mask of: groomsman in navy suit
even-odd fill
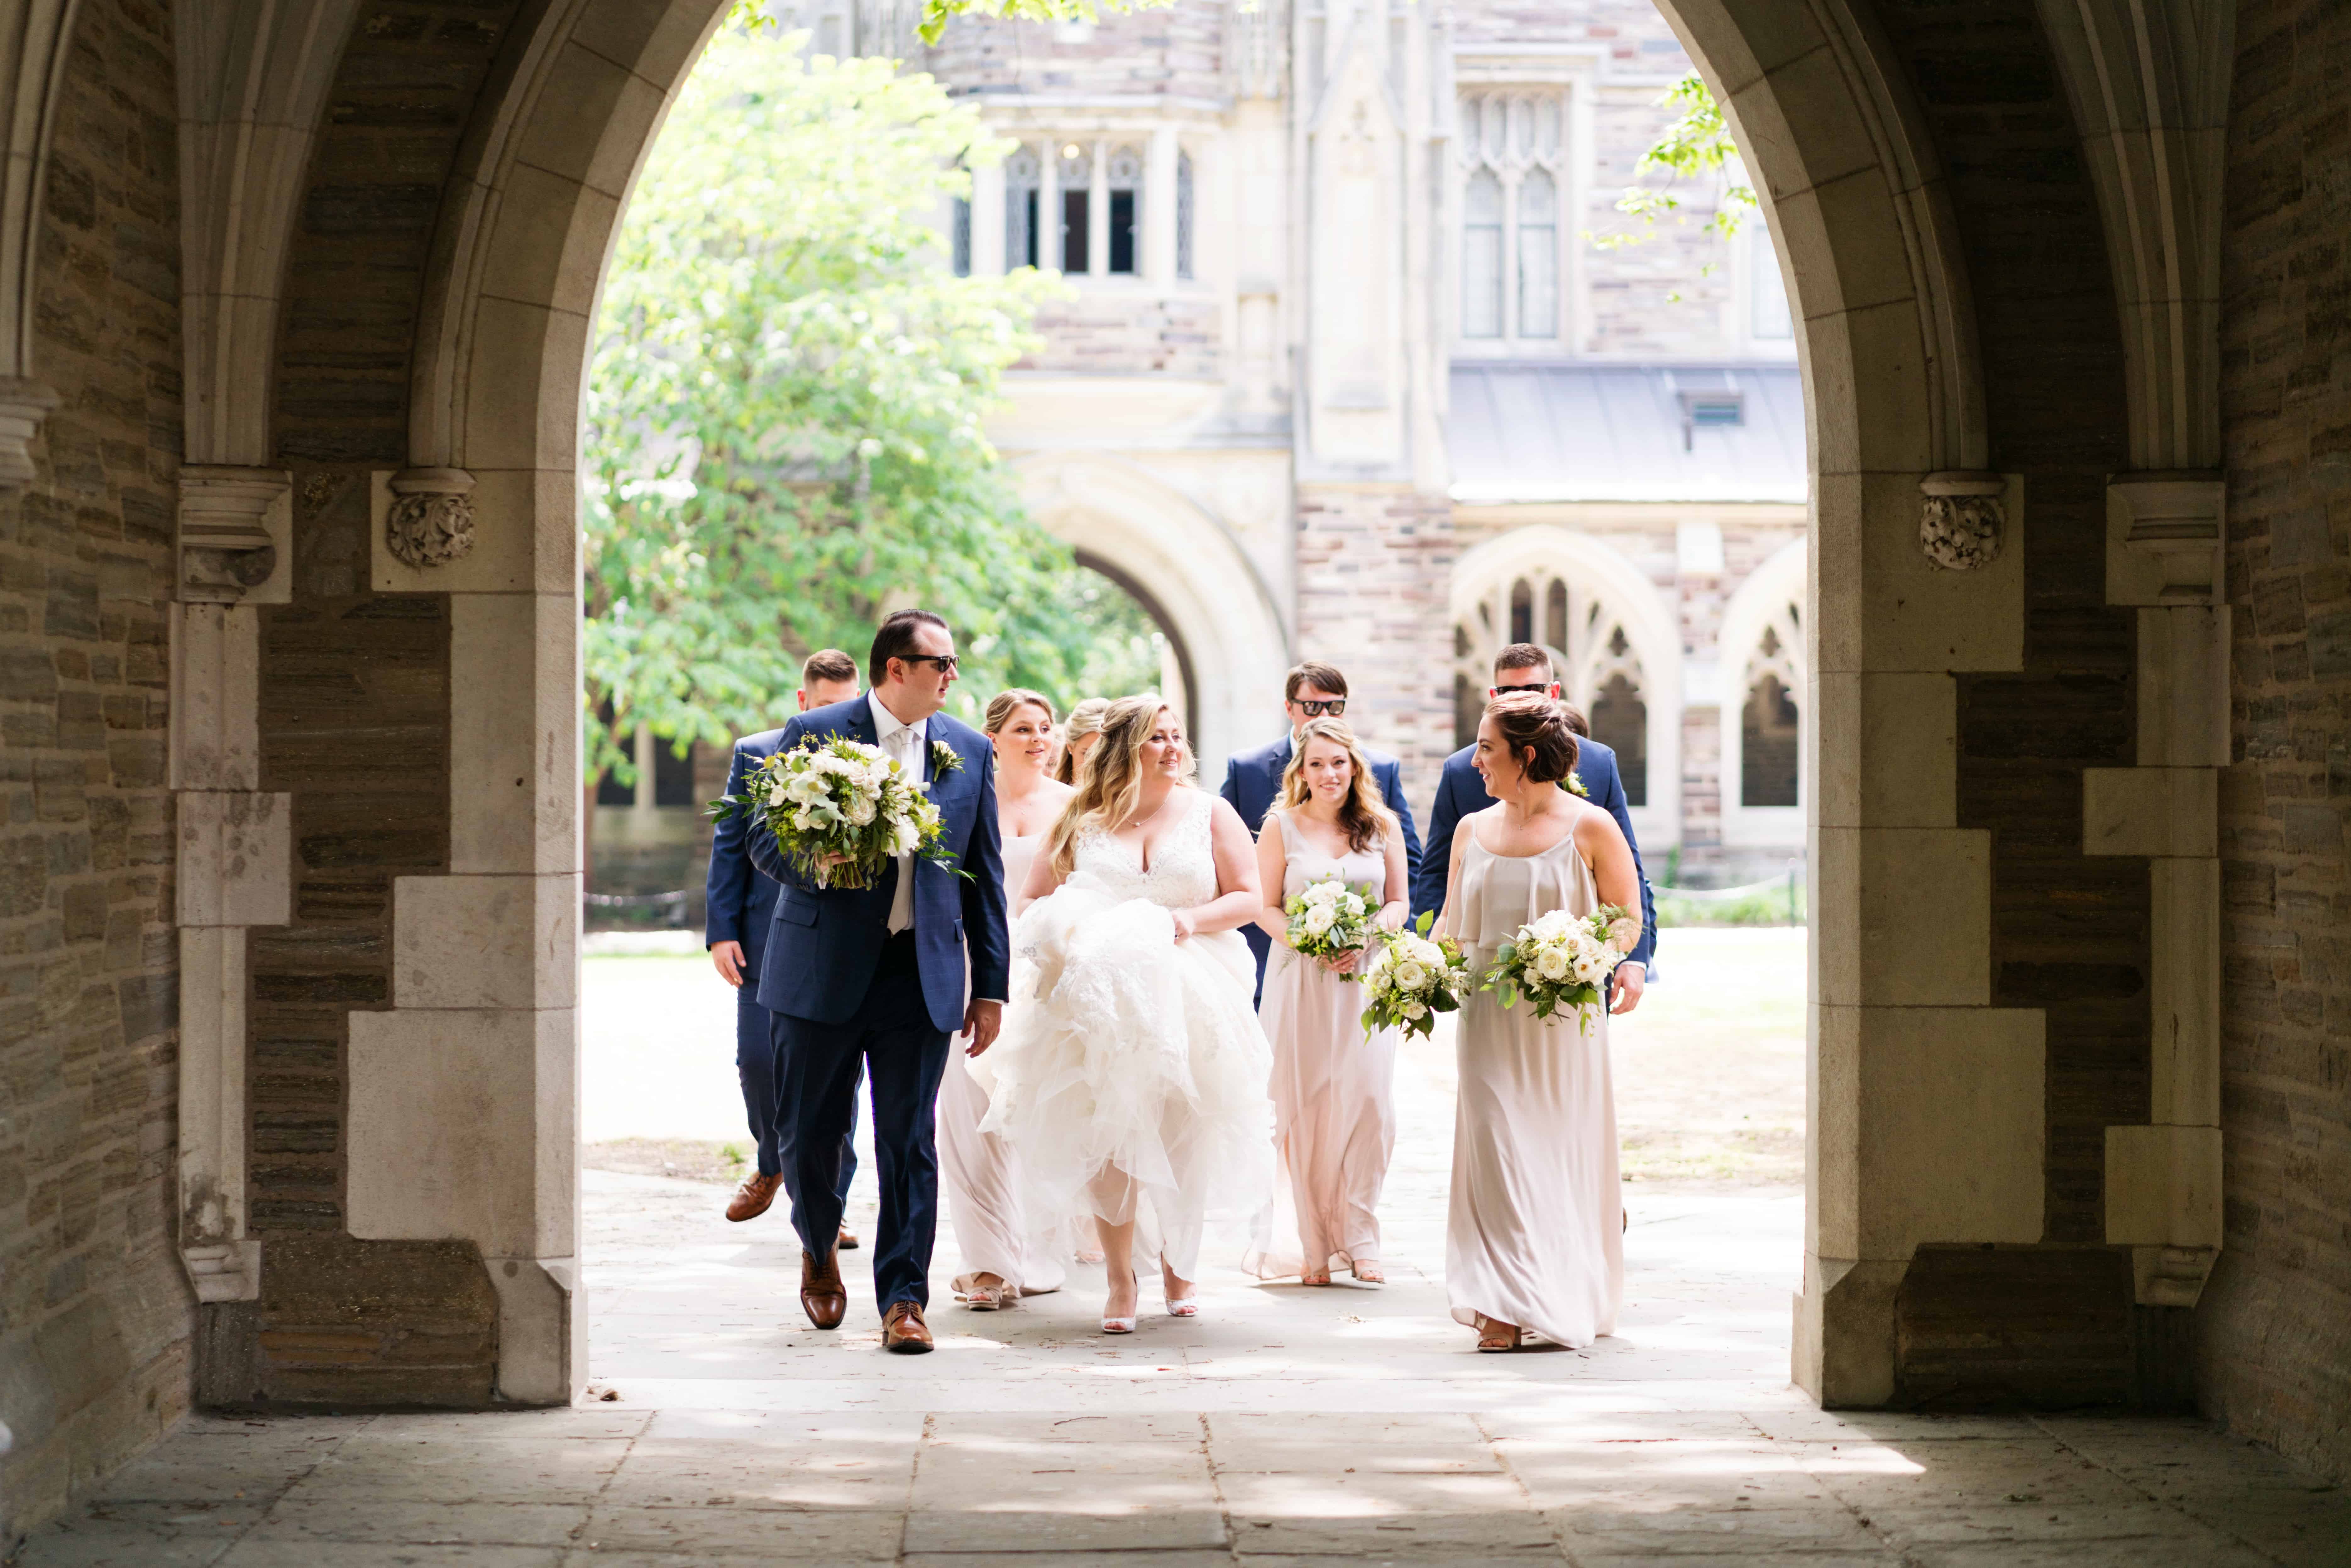
[[[1221,792],[1253,834],[1259,831],[1264,817],[1279,799],[1282,778],[1291,758],[1296,735],[1310,719],[1322,716],[1343,717],[1347,708],[1348,685],[1343,673],[1329,664],[1308,660],[1290,670],[1285,682],[1284,703],[1290,731],[1273,743],[1230,758]],[[1401,783],[1399,758],[1364,747],[1386,807],[1397,816],[1405,838],[1408,875],[1416,886],[1422,864],[1422,849]],[[1242,930],[1256,959],[1258,999],[1261,1000],[1262,986],[1271,939],[1252,924]]]
[[[757,1160],[725,1210],[729,1221],[747,1221],[767,1212],[782,1183],[770,1016],[758,1000],[761,963],[780,884],[757,872],[745,851],[746,818],[737,814],[716,824],[706,881],[705,945],[720,977],[736,988],[737,1068]],[[859,671],[851,654],[826,648],[808,656],[797,697],[800,713],[853,699],[859,693]],[[779,728],[744,737],[733,748],[726,793],[741,797],[751,772],[775,752],[785,732]],[[858,1165],[852,1143],[843,1140],[839,1196],[844,1206]],[[843,1224],[837,1243],[843,1250],[858,1248],[859,1239]]]
[[[1611,1012],[1628,1013],[1639,1004],[1654,956],[1656,927],[1652,890],[1642,865],[1615,757],[1611,747],[1588,738],[1583,716],[1569,707],[1569,724],[1578,736],[1578,757],[1574,775],[1583,785],[1591,802],[1611,812],[1632,850],[1640,882],[1643,927],[1640,941],[1617,969],[1610,983]],[[1474,765],[1475,744],[1449,756],[1443,768],[1430,823],[1430,839],[1413,885],[1415,912],[1440,910],[1447,892],[1453,837],[1460,819],[1494,803]],[[1515,690],[1536,690],[1559,700],[1562,694],[1545,651],[1532,643],[1512,643],[1497,654],[1491,695]]]
[[[947,625],[932,612],[907,609],[885,618],[869,653],[867,695],[804,714],[787,726],[778,747],[789,750],[806,738],[848,738],[877,748],[925,782],[943,825],[935,859],[898,854],[872,888],[821,886],[786,858],[770,831],[747,831],[746,848],[757,869],[781,884],[768,932],[758,999],[769,1011],[775,1040],[780,1162],[803,1251],[800,1302],[817,1329],[838,1328],[847,1306],[837,1255],[840,1167],[861,1071],[869,1082],[880,1204],[872,1269],[885,1350],[908,1354],[934,1348],[925,1319],[938,1197],[934,1109],[953,1033],[960,1030],[977,1054],[996,1040],[1008,988],[1008,936],[990,739],[940,710],[957,673],[958,656]]]

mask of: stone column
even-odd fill
[[[2108,488],[2107,601],[2137,606],[2136,768],[2085,770],[2084,852],[2148,857],[2153,925],[2150,946],[2153,1057],[2149,1124],[2107,1127],[2105,1182],[2107,1241],[2132,1248],[2137,1301],[2143,1306],[2194,1307],[2223,1242],[2220,1102],[2220,864],[2218,855],[2219,777],[2230,761],[2230,607],[2220,600],[2224,483],[2214,474],[2178,473],[2118,476]]]

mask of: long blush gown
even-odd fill
[[[1204,1222],[1222,1218],[1246,1221],[1267,1199],[1273,1172],[1268,1048],[1251,1003],[1254,961],[1238,931],[1200,934],[1177,943],[1169,913],[1211,902],[1218,894],[1210,830],[1215,797],[1192,789],[1187,814],[1164,835],[1146,868],[1134,848],[1091,827],[1077,838],[1074,871],[1055,893],[1030,906],[1013,928],[1012,1004],[999,1041],[977,1061],[992,1095],[983,1130],[1002,1134],[1020,1153],[1030,1214],[1091,1214],[1117,1224],[1138,1219],[1177,1276],[1196,1280]]]
[[[959,1049],[952,1049],[936,1103],[936,1143],[950,1220],[967,1271],[956,1277],[955,1289],[966,1293],[977,1274],[992,1273],[1023,1294],[1041,1294],[1061,1288],[1065,1276],[1056,1227],[1033,1224],[1024,1205],[1018,1152],[999,1134],[979,1127],[988,1107],[987,1091],[974,1075],[972,1060]],[[1008,898],[1018,895],[1044,835],[1003,838],[1002,859]],[[1017,997],[1007,1004],[1007,1023],[1019,1004]]]
[[[1473,1327],[1480,1313],[1577,1348],[1614,1331],[1623,1294],[1623,1207],[1604,1010],[1595,1006],[1587,1022],[1566,1011],[1545,1024],[1525,1006],[1505,1010],[1494,992],[1478,991],[1458,1015],[1458,1094],[1447,1239],[1447,1285],[1453,1318]],[[1459,829],[1468,836],[1451,925],[1481,975],[1519,926],[1555,908],[1586,915],[1599,904],[1592,871],[1577,852],[1572,832],[1540,855],[1495,855],[1478,842],[1478,821],[1471,817]]]
[[[1276,1111],[1276,1142],[1295,1219],[1295,1237],[1287,1234],[1285,1207],[1278,1203],[1264,1223],[1247,1267],[1264,1279],[1374,1262],[1382,1256],[1377,1208],[1397,1129],[1392,1093],[1396,1039],[1392,1030],[1367,1036],[1360,1021],[1364,1000],[1362,986],[1276,944],[1259,1014],[1273,1051],[1272,1096]],[[1288,810],[1278,810],[1285,852],[1283,899],[1300,894],[1311,883],[1336,879],[1364,894],[1374,911],[1381,904],[1387,868],[1382,843],[1336,858],[1311,845]]]

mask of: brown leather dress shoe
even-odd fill
[[[885,1315],[883,1333],[883,1348],[900,1354],[925,1354],[935,1349],[933,1339],[925,1322],[922,1308],[912,1301],[893,1303]]]
[[[839,1250],[852,1250],[858,1249],[861,1244],[857,1235],[844,1224],[840,1227],[838,1233],[837,1247]]]
[[[782,1186],[781,1174],[770,1175],[753,1171],[739,1186],[726,1209],[726,1219],[736,1222],[745,1221],[767,1212]]]
[[[836,1256],[830,1254],[820,1263],[804,1249],[800,1301],[811,1323],[820,1330],[838,1329],[845,1315],[846,1295]]]

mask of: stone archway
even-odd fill
[[[1022,491],[1032,516],[1040,525],[1123,580],[1162,624],[1183,661],[1191,708],[1187,720],[1203,779],[1212,785],[1222,777],[1226,758],[1267,728],[1280,673],[1290,661],[1289,643],[1272,595],[1246,553],[1209,511],[1131,464],[1095,454],[1032,455],[1018,464]]]
[[[1957,473],[1961,494],[1992,492],[1970,306],[1933,149],[1882,38],[1845,11],[1792,12],[1775,0],[1684,0],[1667,8],[1742,134],[1798,300],[1814,464],[1813,881],[1818,912],[1812,1009],[1814,1061],[1805,1284],[1796,1306],[1795,1375],[1816,1397],[1835,1404],[1882,1403],[1896,1391],[1895,1295],[1919,1242],[2037,1241],[2042,1230],[2042,1014],[1991,1007],[1988,834],[1956,825],[1955,672],[2014,668],[2022,655],[2022,549],[2010,548],[1986,570],[1941,571],[1917,548],[1924,480]],[[573,526],[580,389],[602,261],[631,181],[673,92],[724,9],[720,0],[589,0],[548,14],[507,52],[441,220],[411,388],[409,456],[415,475],[470,474],[507,577],[448,572],[453,663],[511,672],[506,683],[456,682],[451,699],[451,859],[446,875],[402,878],[398,962],[427,975],[433,956],[492,931],[530,931],[461,995],[402,996],[353,1040],[351,1206],[375,1236],[474,1240],[501,1276],[500,1387],[514,1398],[561,1399],[585,1376],[569,1272],[577,1199],[571,1127],[578,798]],[[1211,595],[1220,609],[1263,593],[1254,577],[1171,570],[1170,553],[1222,548],[1194,515],[1175,527],[1127,526],[1115,560],[1157,591],[1201,661],[1201,739],[1229,747],[1243,723],[1238,673],[1279,664],[1280,614],[1269,602],[1252,646],[1189,634],[1186,594]],[[480,1103],[497,1105],[496,1127],[445,1145],[444,1180],[421,1190],[394,1156]],[[1139,502],[1135,517],[1169,516],[1163,498]],[[1120,492],[1115,475],[1092,468],[1084,480]]]

